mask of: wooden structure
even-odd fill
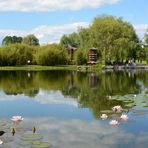
[[[74,64],[74,55],[76,48],[71,46],[72,45],[68,45],[69,52],[71,64]]]
[[[97,49],[95,48],[90,48],[89,51],[89,60],[88,64],[96,64],[97,62]]]

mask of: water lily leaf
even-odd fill
[[[39,134],[24,134],[21,138],[21,140],[28,141],[35,141],[39,140],[43,138],[43,136]]]
[[[36,145],[40,145],[42,143],[39,141],[35,141],[31,144]]]
[[[22,141],[21,140],[20,145],[25,146],[29,145],[33,142],[29,141]]]
[[[51,145],[47,142],[43,142],[39,145],[32,145],[32,148],[49,148],[50,146]]]
[[[111,110],[102,110],[101,113],[113,113],[113,111]]]

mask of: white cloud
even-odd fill
[[[78,107],[78,105],[77,101],[69,97],[64,97],[60,91],[48,91],[40,90],[38,94],[36,94],[38,95],[34,97],[34,101],[36,101],[40,103],[41,104],[60,104],[69,105],[74,107]],[[3,91],[0,91],[0,101],[9,101],[20,100],[20,98],[24,99],[28,99],[28,96],[17,94],[19,95],[12,95],[11,98],[8,94],[7,96]]]
[[[139,39],[143,39],[147,29],[148,29],[148,24],[136,24],[138,25],[134,25],[134,27],[138,36],[141,38]]]
[[[78,107],[78,105],[77,101],[69,97],[64,97],[60,91],[53,91],[47,92],[49,91],[40,90],[37,96],[35,96],[34,100],[42,104],[62,104],[71,105],[77,107]]]
[[[78,30],[78,27],[82,26],[83,27],[88,27],[89,25],[89,23],[87,22],[77,22],[69,24],[56,25],[52,26],[44,25],[40,26],[29,31],[22,30],[4,29],[0,29],[0,39],[2,39],[6,36],[8,35],[12,36],[14,35],[21,36],[25,36],[29,34],[33,34],[37,36],[37,37],[40,41],[41,44],[52,43],[57,43],[59,42],[61,37],[65,34],[69,34]],[[145,32],[146,34],[146,29],[148,29],[148,24],[136,24],[138,25],[134,25],[134,27],[138,36],[141,38],[139,39],[143,39]]]
[[[85,8],[96,8],[105,5],[110,5],[118,3],[121,0],[73,0],[75,1],[69,0],[14,0],[16,1],[8,0],[1,0],[0,3],[0,11],[20,11],[24,12],[39,11],[47,11],[64,10],[79,10]]]
[[[20,136],[18,135],[21,135],[25,133],[30,133],[33,126],[35,126],[37,130],[37,133],[39,133],[43,135],[43,141],[46,141],[52,144],[52,148],[105,148],[109,148],[126,147],[143,148],[147,146],[148,133],[147,131],[143,132],[139,129],[140,132],[137,134],[130,132],[124,131],[123,128],[119,128],[123,125],[119,125],[119,127],[112,127],[108,124],[108,120],[106,121],[88,121],[75,119],[67,120],[56,118],[50,118],[46,117],[48,118],[25,118],[23,122],[18,126],[16,126],[16,130],[17,132],[13,138],[12,140],[12,137],[9,132],[5,134],[2,138],[3,138],[4,144],[7,140],[7,145],[11,147],[12,148],[20,147],[22,146],[18,145],[20,142]],[[137,126],[133,126],[133,129],[138,127]]]
[[[58,43],[63,34],[69,34],[75,31],[77,31],[78,27],[83,26],[81,27],[86,27],[90,24],[86,22],[77,22],[79,23],[75,22],[77,23],[67,24],[60,25],[48,26],[46,25],[40,26],[29,31],[20,30],[4,29],[0,29],[0,37],[2,40],[5,36],[9,35],[11,36],[15,35],[20,36],[24,36],[28,34],[34,34],[39,39],[41,44],[46,43]]]

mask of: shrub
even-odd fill
[[[50,44],[52,45],[48,45],[40,47],[37,52],[35,56],[36,56],[36,60],[37,64],[45,66],[63,65],[67,64],[68,62],[68,57],[66,53],[59,45],[55,44]]]
[[[79,49],[76,51],[75,58],[75,60],[77,65],[82,65],[87,64],[88,58],[88,52],[85,51],[87,50],[83,50]]]

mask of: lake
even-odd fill
[[[5,148],[45,148],[49,147],[54,148],[146,148],[148,144],[148,71],[137,71],[134,70],[130,71],[118,71],[114,72],[110,71],[103,71],[99,73],[87,73],[72,71],[24,71],[0,71],[0,130],[7,132],[0,137],[3,142],[0,147]],[[12,116],[16,116],[17,115],[21,116],[25,119],[19,123],[15,123],[11,121]],[[118,113],[112,111],[112,108],[118,105],[122,106],[122,111]],[[117,120],[120,124],[113,126],[108,123],[112,120]],[[128,117],[127,121],[120,120],[120,116],[125,113]],[[104,121],[99,117],[103,114],[107,114],[108,118]],[[13,128],[15,132],[13,134]]]

